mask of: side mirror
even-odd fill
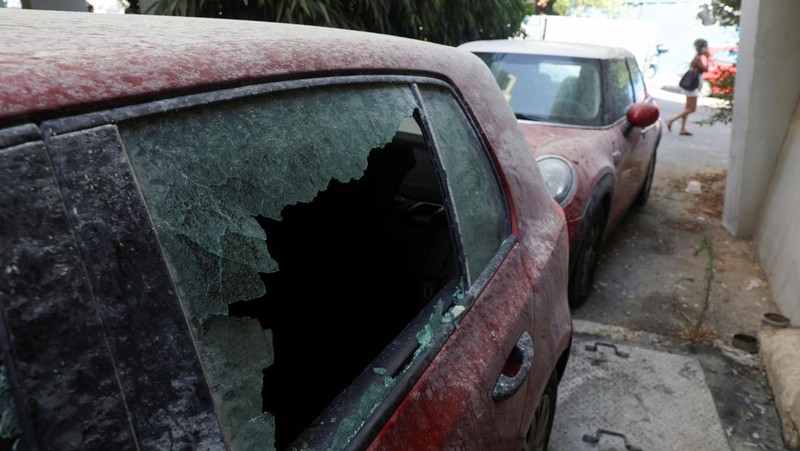
[[[633,126],[638,127],[647,127],[655,123],[660,116],[660,111],[656,106],[649,103],[636,103],[631,105],[626,114],[627,121]]]
[[[626,114],[627,121],[623,126],[621,130],[623,135],[627,137],[633,129],[635,127],[646,127],[651,125],[657,121],[660,115],[659,109],[654,105],[647,103],[635,103],[630,106]]]

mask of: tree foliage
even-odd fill
[[[151,12],[157,14],[270,21],[323,26],[381,33],[426,40],[448,45],[457,45],[468,41],[480,39],[501,39],[520,34],[522,20],[533,12],[532,5],[526,0],[462,0],[458,1],[430,0],[159,0]]]
[[[550,3],[554,3],[552,6],[553,13],[559,15],[572,15],[580,17],[585,15],[587,10],[596,9],[614,16],[621,11],[621,0],[562,0],[558,1],[554,0],[550,0]]]
[[[741,0],[712,0],[711,5],[711,10],[714,17],[719,23],[720,25],[727,26],[734,26],[738,28],[740,20]]]

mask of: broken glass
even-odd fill
[[[412,117],[416,103],[409,89],[385,85],[354,85],[346,87],[295,90],[170,113],[159,117],[144,118],[120,124],[120,134],[149,209],[194,334],[226,438],[233,449],[266,449],[273,442],[275,425],[270,415],[262,412],[262,371],[274,363],[272,336],[254,317],[229,318],[229,304],[262,298],[267,293],[262,277],[278,272],[278,265],[268,249],[265,229],[259,222],[280,221],[285,206],[311,202],[331,184],[350,182],[364,175],[370,151],[390,143],[404,118]]]
[[[6,372],[5,366],[0,359],[0,448],[5,449],[18,449],[22,433],[19,423],[16,406]]]

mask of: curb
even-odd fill
[[[760,355],[775,399],[775,405],[781,420],[784,442],[791,449],[800,449],[800,393],[800,337],[800,328],[779,328],[766,325],[759,330]]]

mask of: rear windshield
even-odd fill
[[[600,65],[598,60],[580,58],[506,53],[476,53],[488,65],[516,116],[520,119],[578,125],[602,126],[602,85]]]

